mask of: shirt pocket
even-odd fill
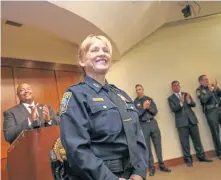
[[[130,113],[131,119],[132,117],[134,131],[136,132],[137,125],[136,125],[138,121],[139,123],[139,118],[138,111],[135,106],[133,102],[129,102],[125,103],[127,104],[126,110],[127,108],[128,113]]]
[[[90,116],[92,125],[94,131],[100,134],[106,134],[108,135],[118,133],[120,132],[122,128],[122,124],[120,115],[116,105],[110,102],[106,102],[105,101],[101,102],[90,102],[89,105],[91,112]]]
[[[138,111],[134,104],[132,102],[130,103],[131,102],[127,103],[127,110],[128,110],[134,113],[138,113]]]

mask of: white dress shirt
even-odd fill
[[[173,93],[181,100],[182,96],[181,92],[177,93]]]
[[[34,101],[30,104],[26,103],[22,103],[31,115],[31,108],[28,107],[33,106],[34,107],[35,106],[35,102]],[[32,122],[31,121],[28,117],[29,125],[30,128]],[[47,123],[51,125],[51,120]],[[39,115],[37,110],[37,112],[38,117]]]
[[[178,98],[180,101],[182,99],[182,95],[181,92],[177,93],[174,92],[174,93]],[[191,100],[188,100],[187,103],[190,104],[191,102]],[[183,106],[182,102],[181,104],[180,102],[181,108]]]
[[[31,108],[28,107],[33,106],[34,108],[35,104],[34,101],[30,104],[26,103],[22,103],[31,115]],[[31,126],[31,122],[32,123],[30,119],[28,117],[29,126]],[[38,110],[37,112],[37,113],[39,117]]]
[[[174,92],[174,93],[178,98],[180,101],[182,99],[182,95],[181,92],[177,93]],[[183,103],[180,103],[181,108],[183,105]]]
[[[34,101],[30,104],[26,103],[22,103],[28,111],[30,114],[31,112],[31,108],[29,108],[29,106],[33,106],[34,108],[35,104]],[[37,113],[38,113],[38,112],[37,111]]]

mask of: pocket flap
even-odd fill
[[[95,102],[97,103],[90,104],[90,106],[92,113],[95,113],[100,111],[104,111],[114,108],[116,108],[116,105],[110,103],[100,102]]]

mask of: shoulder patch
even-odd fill
[[[72,95],[72,93],[70,92],[65,92],[62,99],[60,107],[60,115],[61,115],[67,111],[67,107],[70,99]]]
[[[85,83],[83,82],[79,82],[79,83],[71,85],[70,87],[74,87]]]
[[[109,86],[113,88],[118,90],[118,88],[113,84],[109,84]]]

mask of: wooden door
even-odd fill
[[[3,116],[3,112],[8,109],[16,105],[16,95],[15,88],[14,84],[13,71],[12,67],[1,67],[1,116],[2,118],[1,122],[3,126],[3,120],[4,120]],[[3,129],[2,127],[1,136],[1,143],[2,149],[1,158],[6,158],[7,156],[7,150],[9,146],[9,144],[5,141],[3,133]]]
[[[67,71],[56,71],[57,82],[58,86],[59,97],[60,101],[64,93],[67,89],[69,87],[78,83],[82,80],[82,73]]]
[[[51,105],[53,110],[57,112],[59,108],[59,102],[57,86],[55,75],[55,72],[52,70],[32,69],[28,68],[16,68],[15,73],[16,73],[17,81],[18,84],[25,83],[30,84],[33,90],[34,101],[43,104],[47,104]]]

